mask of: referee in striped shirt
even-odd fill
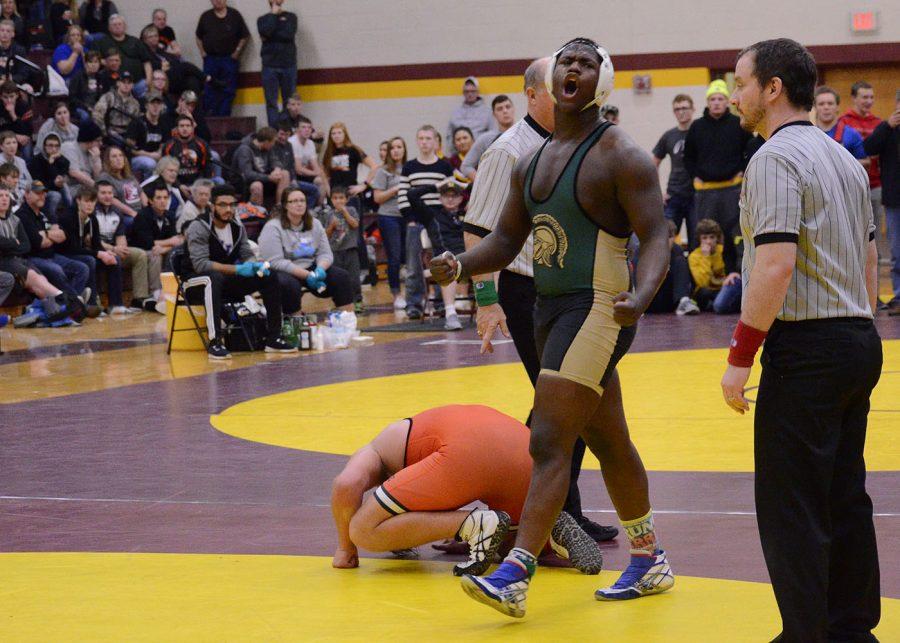
[[[757,350],[765,339],[754,427],[756,512],[762,547],[783,623],[780,641],[877,641],[871,632],[880,619],[879,570],[871,501],[865,489],[866,468],[863,455],[870,395],[881,374],[882,344],[873,322],[876,299],[877,256],[874,239],[874,224],[866,172],[849,152],[808,121],[818,69],[807,49],[787,38],[756,43],[739,54],[732,97],[744,127],[768,139],[748,164],[740,200],[742,234],[745,241],[742,314],[733,337],[722,388],[726,403],[740,414],[750,409],[744,391]]]
[[[554,121],[554,105],[543,81],[549,58],[532,61],[524,75],[524,84],[527,101],[527,114],[496,139],[480,158],[478,172],[464,222],[465,249],[470,250],[495,229],[510,188],[512,173],[518,159],[540,145],[550,134]],[[493,352],[491,341],[497,331],[511,338],[533,386],[541,369],[535,341],[533,315],[536,297],[533,275],[533,240],[530,234],[521,251],[509,266],[496,275],[472,276],[478,309],[477,313],[478,333],[483,339],[481,354]],[[594,523],[583,516],[577,483],[585,450],[585,443],[579,438],[574,449],[569,492],[564,507],[592,538],[598,541],[609,541],[619,533],[617,528]],[[617,378],[609,386],[619,386]]]

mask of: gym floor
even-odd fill
[[[390,421],[445,403],[483,403],[525,419],[533,393],[509,341],[498,344],[494,356],[480,357],[473,327],[459,332],[373,332],[375,346],[288,356],[238,355],[229,363],[210,363],[203,352],[165,353],[165,319],[144,313],[124,320],[87,320],[81,328],[0,331],[4,353],[0,360],[0,640],[382,640],[503,638],[507,639],[629,637],[647,641],[764,641],[777,634],[779,621],[758,542],[752,490],[752,415],[738,417],[723,404],[718,385],[734,318],[657,316],[643,319],[634,347],[621,364],[626,410],[634,440],[648,469],[659,534],[678,577],[672,592],[622,604],[597,603],[592,591],[615,580],[629,550],[621,537],[604,548],[605,570],[596,578],[563,568],[540,569],[529,593],[528,615],[523,621],[510,620],[467,599],[449,569],[456,560],[424,546],[417,561],[365,554],[357,570],[335,570],[329,565],[335,542],[329,507],[330,483],[350,454]],[[886,642],[900,637],[900,318],[878,318],[885,349],[884,372],[872,400],[867,447],[868,487],[874,502],[882,572],[883,618],[876,635]],[[587,514],[603,524],[618,524],[594,459],[588,460],[580,485]],[[397,324],[384,283],[365,294],[373,311],[362,323],[377,326]]]

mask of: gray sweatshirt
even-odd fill
[[[260,256],[264,261],[268,261],[273,270],[290,272],[295,266],[307,269],[325,260],[329,266],[333,261],[333,254],[322,224],[314,217],[312,229],[304,231],[301,227],[284,229],[278,217],[269,220],[265,225],[258,239]]]
[[[190,224],[186,231],[186,240],[189,257],[195,273],[203,273],[212,271],[212,263],[233,264],[254,260],[254,253],[248,241],[242,225],[235,220],[230,223],[232,235],[233,248],[225,249],[214,231],[208,215],[201,215]]]

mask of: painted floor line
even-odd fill
[[[21,501],[89,502],[98,503],[170,504],[175,505],[212,505],[243,506],[294,507],[298,506],[318,508],[330,508],[331,504],[307,503],[301,503],[285,505],[266,503],[217,501],[201,500],[165,500],[114,498],[86,498],[31,496],[0,496],[0,500]],[[755,512],[751,511],[680,510],[654,509],[654,514],[697,515],[756,516]],[[583,513],[615,513],[614,509],[584,509]],[[900,513],[892,512],[875,512],[874,517],[900,517]]]

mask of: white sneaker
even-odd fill
[[[454,313],[448,313],[445,320],[444,329],[448,331],[452,331],[461,330],[462,326],[458,314]]]
[[[682,316],[687,315],[696,315],[700,313],[700,310],[697,304],[691,298],[684,296],[686,297],[682,297],[676,309],[676,315]]]
[[[465,574],[478,575],[483,574],[492,564],[497,551],[508,533],[511,523],[510,515],[502,511],[476,510],[468,515],[460,527],[457,538],[469,543],[469,562],[455,565],[453,569],[454,575],[460,576]]]
[[[399,295],[394,298],[393,306],[394,310],[405,310],[407,303],[405,299],[402,295]]]

